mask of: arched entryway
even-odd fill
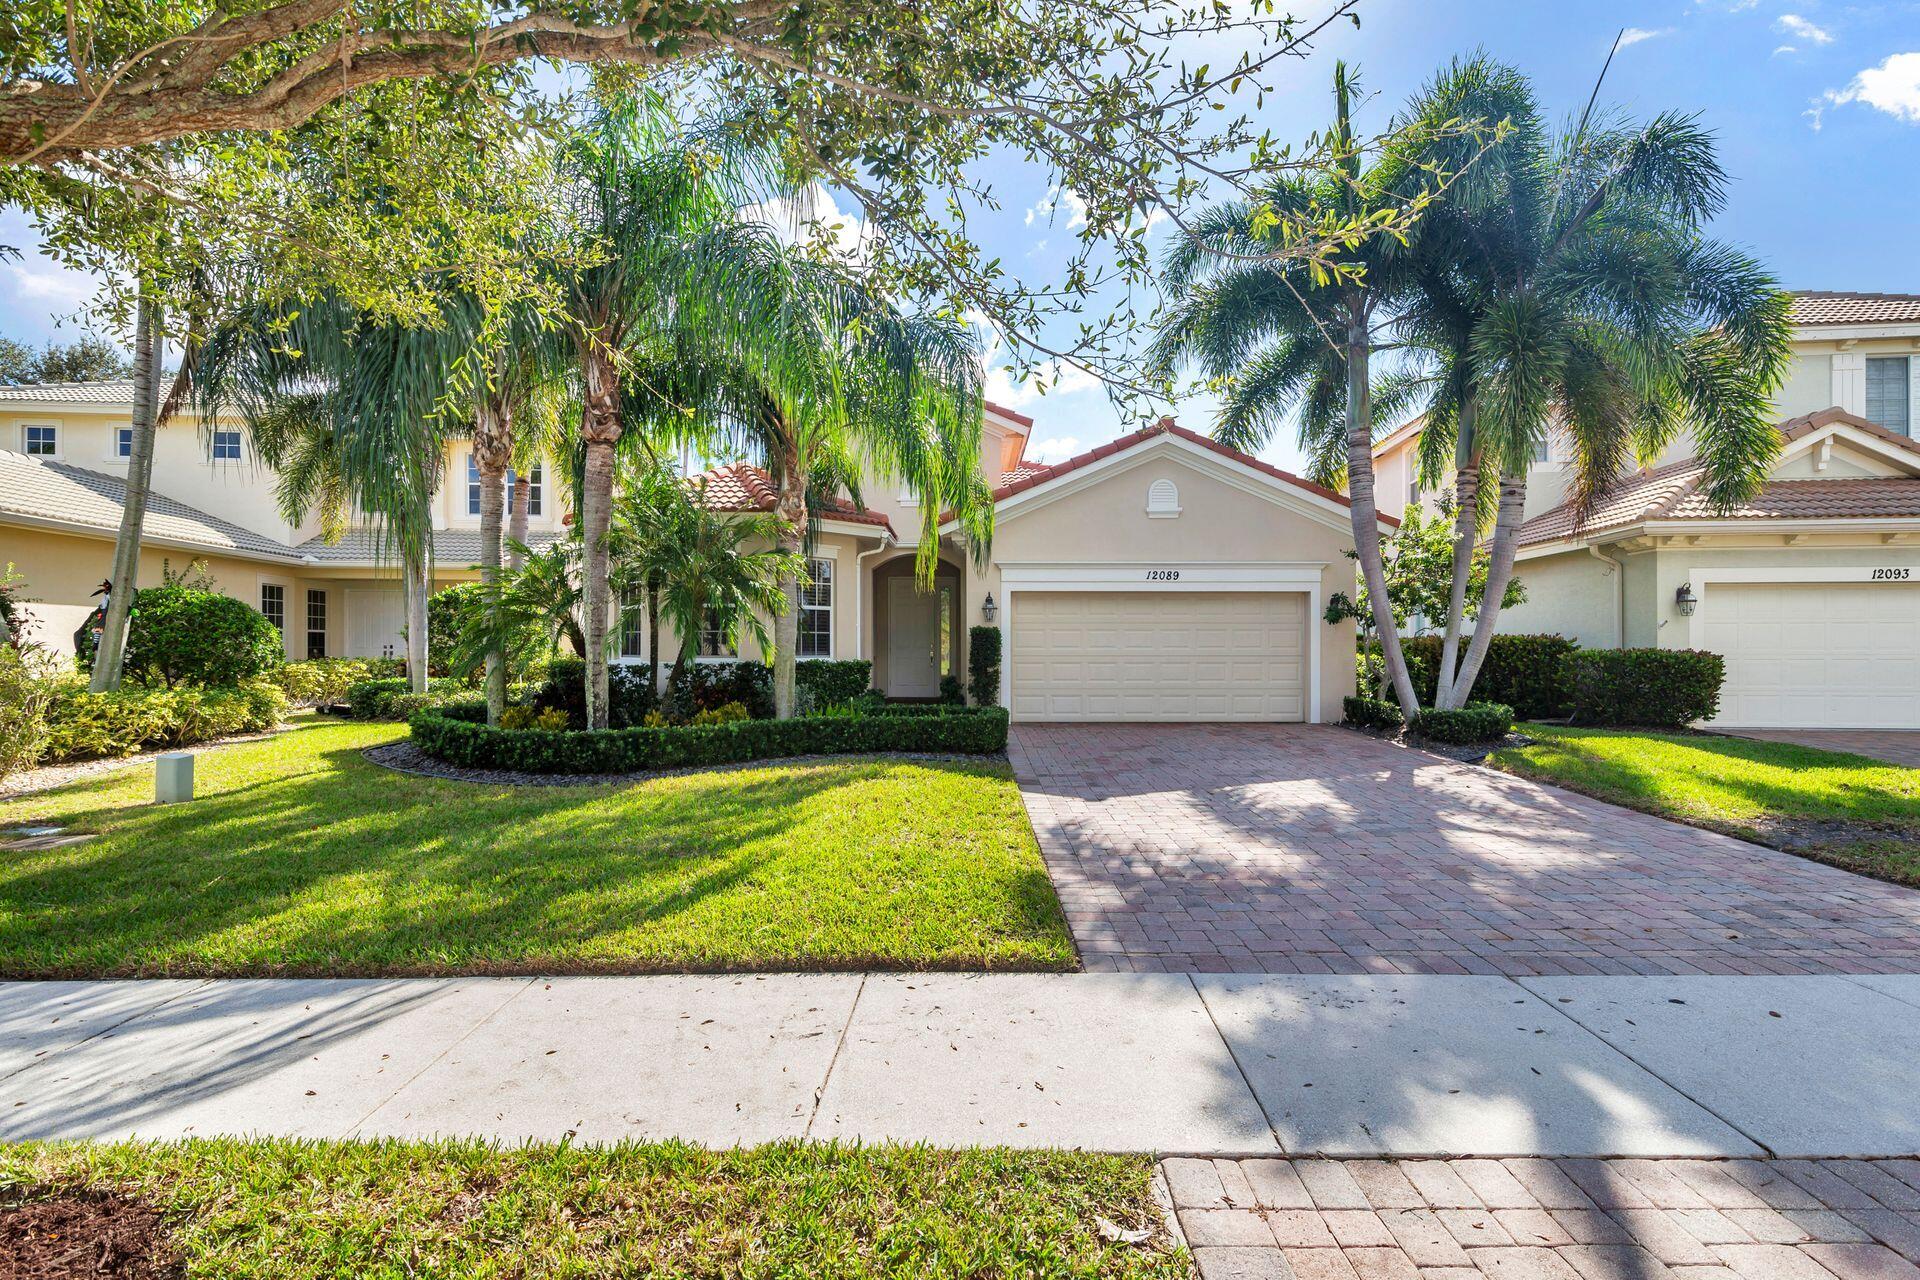
[[[915,552],[907,550],[873,567],[870,599],[874,602],[869,652],[874,656],[873,684],[890,698],[930,700],[938,696],[943,676],[961,674],[962,648],[963,583],[960,566],[942,557],[930,589],[915,575]]]

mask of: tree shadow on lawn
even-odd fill
[[[321,770],[247,782],[174,808],[113,803],[65,812],[59,822],[104,833],[92,843],[36,854],[0,855],[0,972],[14,977],[588,972],[839,967],[844,965],[1064,967],[1073,959],[1060,909],[1038,858],[993,856],[994,831],[907,832],[923,805],[891,792],[918,771],[981,777],[980,765],[769,766],[769,772],[685,776],[631,787],[523,788],[477,786],[395,774],[364,762],[357,745],[320,752]],[[916,907],[937,919],[917,930]]]

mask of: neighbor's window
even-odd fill
[[[700,657],[734,657],[737,653],[728,642],[720,621],[718,611],[709,605],[705,611],[698,652]]]
[[[528,515],[539,517],[542,513],[543,479],[542,464],[536,462],[527,477],[528,489]],[[509,470],[506,476],[505,502],[507,510],[511,511],[514,500],[514,488],[519,478],[515,471]],[[478,506],[471,506],[474,499],[470,496],[470,510],[477,514]],[[470,477],[470,495],[473,493],[473,481]]]
[[[24,442],[26,455],[35,456],[56,457],[58,450],[58,428],[50,425],[29,425],[24,428]]]
[[[276,629],[284,633],[285,623],[285,587],[279,584],[262,584],[260,611]]]
[[[832,657],[833,563],[832,559],[816,557],[809,560],[808,580],[801,584],[799,626],[796,656],[800,658],[828,658]]]
[[[1869,357],[1866,361],[1865,416],[1879,426],[1902,435],[1911,435],[1910,358],[1905,356],[1891,357]]]
[[[466,510],[468,515],[479,515],[481,511],[481,477],[474,457],[471,453],[467,455],[466,476]]]
[[[118,428],[115,434],[114,449],[114,457],[122,459],[130,459],[132,454],[133,436],[133,429],[129,427]]]
[[[1552,449],[1550,437],[1544,435],[1534,443],[1533,454],[1533,460],[1536,465],[1543,465],[1552,462]]]
[[[621,593],[620,605],[619,656],[632,658],[644,656],[646,617],[643,592],[636,590],[628,590]]]
[[[307,591],[307,658],[325,658],[327,645],[327,593],[323,590],[311,590]]]
[[[211,456],[214,461],[241,461],[241,433],[234,429],[215,429],[212,434]]]

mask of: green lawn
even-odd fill
[[[1630,807],[1804,854],[1896,882],[1920,885],[1920,771],[1858,756],[1772,742],[1717,736],[1526,725],[1519,729],[1536,740],[1531,746],[1502,749],[1487,759],[1493,766]]]
[[[1130,1227],[1155,1225],[1148,1157],[785,1144],[740,1151],[708,1152],[675,1144],[586,1147],[541,1145],[504,1149],[473,1141],[431,1144],[200,1140],[185,1143],[0,1147],[0,1243],[7,1239],[8,1205],[57,1193],[125,1195],[160,1211],[164,1248],[192,1277],[361,1280],[366,1277],[694,1277],[815,1278],[1062,1277],[1171,1280],[1188,1275],[1188,1258],[1161,1234],[1143,1245],[1108,1243],[1099,1236],[1096,1216]]]
[[[198,758],[198,800],[181,806],[152,806],[152,768],[145,764],[0,805],[0,827],[47,820],[102,834],[92,842],[44,852],[0,852],[0,977],[640,972],[666,970],[906,967],[1072,969],[1076,954],[1009,771],[1003,764],[894,761],[796,762],[604,787],[511,789],[399,775],[364,761],[360,749],[404,734],[404,727],[308,719],[276,738],[221,748]]]

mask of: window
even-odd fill
[[[536,462],[527,477],[528,491],[528,504],[527,509],[529,516],[540,516],[542,512],[543,480],[542,464]],[[517,473],[509,469],[506,476],[505,502],[507,510],[511,512],[514,499],[515,485],[518,479]]]
[[[275,628],[283,633],[285,628],[285,587],[279,584],[262,584],[260,611]]]
[[[1544,435],[1534,442],[1533,453],[1533,461],[1535,465],[1546,465],[1552,461],[1552,449],[1550,437]]]
[[[645,656],[645,637],[646,615],[644,603],[644,593],[638,590],[622,591],[620,603],[621,607],[619,630],[619,656],[633,658]]]
[[[50,425],[29,425],[24,428],[24,441],[25,453],[30,456],[58,457],[58,428]]]
[[[800,592],[800,609],[796,655],[800,658],[828,658],[832,657],[833,561],[826,558],[813,558],[809,560],[808,580],[802,584]]]
[[[709,605],[705,611],[698,652],[699,657],[736,657],[735,650],[728,642],[717,611]]]
[[[327,593],[323,590],[308,590],[306,597],[307,629],[307,658],[312,659],[327,657]]]
[[[241,461],[241,433],[235,429],[215,429],[212,434],[211,443],[211,457],[213,461]]]
[[[468,515],[479,515],[481,511],[481,477],[474,457],[470,452],[467,457],[466,476],[467,495],[466,500],[466,510]]]
[[[130,459],[132,454],[133,434],[133,427],[123,427],[116,430],[113,448],[113,457],[120,459]]]
[[[1874,423],[1890,431],[1903,435],[1911,435],[1910,358],[1905,356],[1891,357],[1870,357],[1866,359],[1865,416]]]

